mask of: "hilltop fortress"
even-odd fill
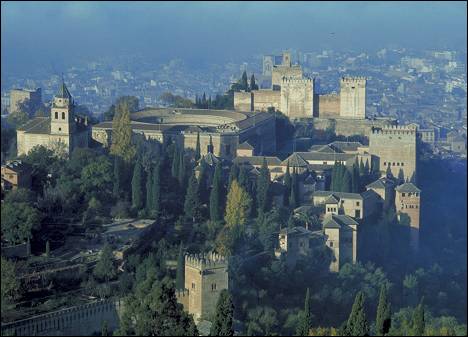
[[[397,124],[395,120],[387,119],[372,119],[366,118],[366,77],[341,77],[340,82],[340,93],[320,95],[315,92],[314,79],[304,75],[301,66],[291,64],[291,56],[289,52],[284,52],[280,64],[275,65],[272,56],[265,56],[263,62],[263,76],[271,86],[266,89],[253,90],[249,92],[234,92],[234,109],[238,111],[262,112],[272,108],[280,111],[291,119],[313,119],[314,127],[318,129],[334,128],[336,134],[341,134],[346,136],[355,134],[368,135],[373,127],[380,127]]]

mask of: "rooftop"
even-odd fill
[[[330,214],[326,214],[324,217],[323,222],[323,228],[340,228],[340,229],[347,226],[356,226],[359,224],[354,219],[349,216],[345,215]]]
[[[417,188],[414,184],[410,183],[405,183],[401,185],[400,184],[397,188],[396,186],[396,191],[400,192],[413,193],[417,193],[421,192],[421,190]]]

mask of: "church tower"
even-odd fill
[[[54,96],[53,103],[51,109],[51,128],[50,130],[51,134],[68,136],[72,134],[74,130],[73,129],[75,125],[74,120],[74,112],[73,114],[74,103],[72,98],[62,78],[62,83],[57,94]]]

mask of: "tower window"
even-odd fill
[[[192,289],[195,289],[195,283],[192,283]]]
[[[58,113],[56,110],[55,115],[55,119],[58,119]]]
[[[62,118],[64,121],[65,117],[65,112],[62,112]]]
[[[59,127],[59,131],[61,131],[61,127]]]

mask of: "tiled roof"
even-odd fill
[[[35,117],[17,129],[19,131],[25,131],[25,133],[44,134],[50,134],[50,118],[48,117]]]
[[[345,226],[356,225],[358,225],[358,222],[357,222],[352,218],[346,215],[328,214],[327,213],[324,217],[323,222],[323,228],[341,228]]]
[[[59,90],[55,96],[55,97],[60,98],[66,98],[70,100],[72,99],[71,95],[68,90],[64,82],[62,80],[62,83],[60,87],[59,86]]]
[[[331,195],[332,195],[341,199],[343,198],[346,199],[354,199],[361,200],[363,199],[361,195],[358,193],[337,192],[332,191],[315,191],[314,194],[314,196],[323,197],[327,197]]]
[[[281,161],[278,157],[256,156],[240,156],[242,157],[237,157],[233,159],[233,162],[239,165],[243,165],[248,164],[253,165],[257,165],[259,166],[263,164],[264,157],[266,161],[268,166],[279,166],[281,165]]]
[[[308,165],[308,163],[296,152],[294,153],[283,161],[282,164],[286,166],[289,161],[289,166],[292,167],[307,167]]]
[[[351,158],[355,157],[356,156],[352,154],[340,153],[332,153],[312,152],[297,152],[297,154],[301,156],[304,160],[309,161],[333,161],[335,160],[346,161]]]
[[[366,188],[380,189],[385,189],[387,185],[393,186],[394,184],[394,183],[391,179],[384,177],[383,177],[367,185],[366,184]]]
[[[337,204],[339,200],[332,194],[333,195],[331,195],[326,199],[324,203],[327,204]]]
[[[339,141],[335,141],[328,145],[334,146],[334,147],[339,149],[344,152],[347,151],[357,151],[357,148],[364,146],[359,142],[349,142]]]
[[[396,191],[401,192],[421,192],[421,190],[417,188],[414,184],[410,183],[405,183],[401,185],[397,187],[396,186]]]
[[[251,145],[246,141],[242,143],[236,148],[240,149],[247,150],[252,150],[254,149],[252,145]]]

